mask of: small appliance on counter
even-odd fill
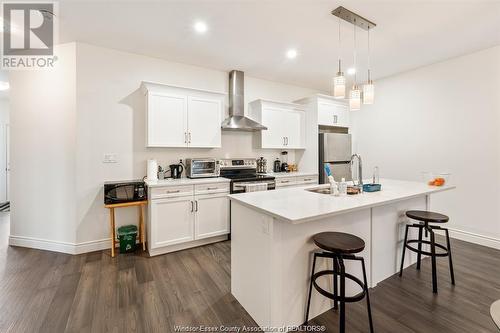
[[[286,151],[282,151],[281,154],[283,162],[281,164],[280,171],[283,172],[289,172],[288,163],[288,152]]]
[[[104,204],[108,205],[113,204],[132,202],[141,201],[147,200],[147,190],[146,186],[144,182],[140,180],[134,180],[132,181],[112,181],[104,183]]]
[[[186,160],[186,174],[188,178],[200,178],[219,177],[220,173],[220,160],[213,158],[190,158]]]
[[[183,165],[179,163],[180,164],[173,164],[169,165],[170,170],[170,174],[171,178],[176,179],[182,178],[181,177],[182,173],[184,170],[184,169]]]
[[[267,173],[267,161],[264,157],[260,157],[256,162],[257,162],[257,173]]]
[[[273,168],[273,172],[278,173],[276,172],[281,172],[281,162],[279,158],[276,158],[275,162],[274,160]]]
[[[158,178],[158,170],[159,170],[157,161],[155,160],[148,160],[147,163],[147,179],[151,181],[157,180]]]

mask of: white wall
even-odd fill
[[[24,245],[28,242],[42,248],[46,245],[43,240],[59,242],[64,249],[65,243],[74,243],[76,239],[75,225],[76,217],[76,153],[76,72],[75,43],[62,45],[55,50],[59,60],[53,70],[35,71],[12,71],[9,76],[11,88],[10,94],[11,108],[10,120],[11,136],[11,244]],[[35,243],[31,242],[34,237]]]
[[[5,202],[9,200],[8,196],[7,185],[7,145],[8,141],[7,134],[8,136],[9,116],[9,111],[10,107],[8,98],[6,97],[4,98],[0,98],[0,203]]]
[[[382,177],[412,180],[420,180],[421,171],[452,172],[451,182],[457,185],[457,190],[436,195],[432,200],[432,209],[450,215],[450,227],[462,231],[453,235],[493,246],[500,246],[500,54],[499,46],[387,78],[376,83],[376,103],[351,114],[353,126],[354,150],[363,156],[365,167],[365,177],[370,177],[374,166],[379,165]]]
[[[103,208],[102,183],[106,180],[140,179],[146,174],[146,160],[151,158],[158,159],[161,165],[167,165],[189,157],[256,157],[263,156],[268,159],[268,166],[272,166],[273,159],[279,155],[279,151],[255,149],[255,136],[249,132],[222,132],[222,149],[145,148],[145,101],[139,89],[142,80],[224,92],[228,92],[228,73],[166,61],[154,58],[78,43],[77,48],[77,150],[76,158],[77,206],[77,243],[106,239],[109,233],[108,212]],[[247,102],[260,98],[272,99],[280,101],[290,101],[317,93],[313,90],[247,77],[245,79],[245,98]],[[137,218],[135,208],[117,212],[117,224],[135,223]],[[117,153],[118,164],[102,164],[103,153]],[[295,155],[291,152],[289,156],[292,162]]]

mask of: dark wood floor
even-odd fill
[[[254,322],[230,293],[230,241],[147,259],[143,254],[121,255],[112,260],[107,251],[74,256],[7,246],[4,238],[0,243],[0,332],[173,332],[174,325],[237,326],[255,326]],[[439,295],[433,295],[431,291],[429,261],[425,259],[421,273],[412,268],[405,270],[403,279],[395,276],[385,281],[371,291],[375,328],[378,333],[428,332],[496,332],[489,315],[489,304],[500,297],[500,252],[459,241],[453,240],[457,286],[453,288],[449,282],[447,260],[439,260]],[[368,332],[365,303],[347,305],[347,333]],[[337,332],[337,313],[330,311],[314,319],[310,323],[325,325],[328,332]],[[0,217],[0,232],[5,239],[7,229],[4,218]]]

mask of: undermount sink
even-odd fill
[[[317,188],[307,189],[307,191],[308,191],[321,194],[331,194],[330,188],[328,187],[326,188]]]
[[[321,188],[317,188],[305,189],[308,191],[315,193],[322,194],[326,194],[330,195],[331,193],[330,187],[319,187]],[[347,191],[348,191],[347,194],[349,195],[353,195],[360,194],[359,188],[356,186],[348,186]]]

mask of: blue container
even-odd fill
[[[381,184],[364,184],[363,187],[363,191],[366,192],[373,192],[380,191],[381,189]]]

